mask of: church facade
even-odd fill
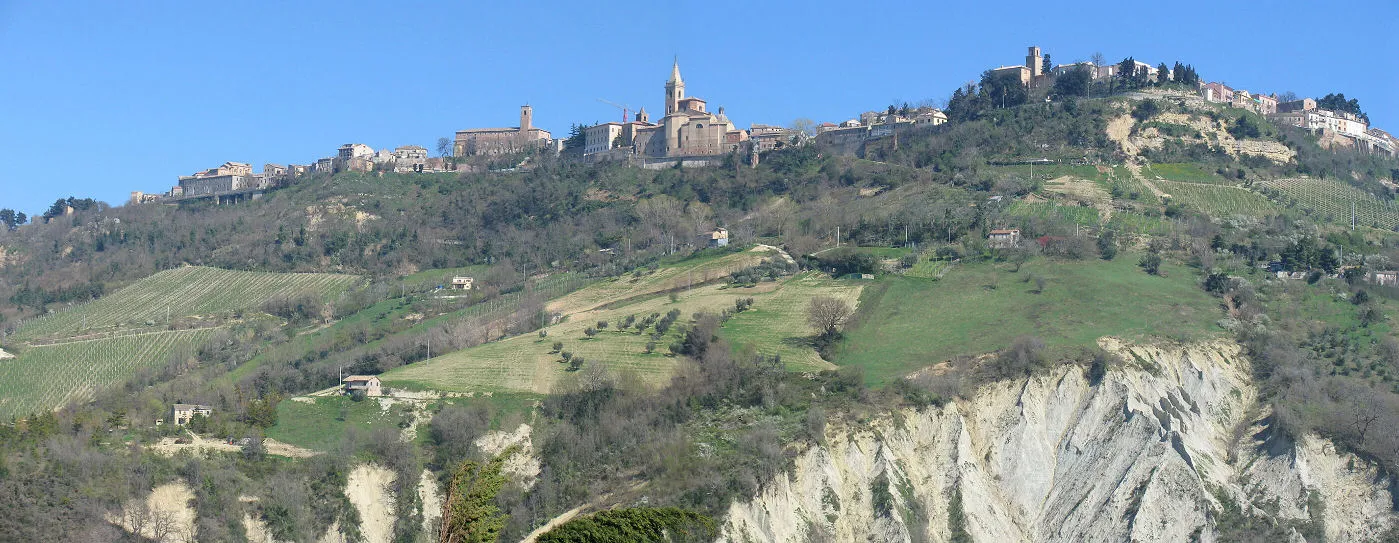
[[[593,141],[593,131],[589,130],[586,148],[592,154],[618,149],[633,156],[657,158],[712,156],[735,152],[748,138],[748,133],[735,127],[720,107],[717,113],[708,111],[706,101],[698,97],[686,96],[684,82],[676,61],[665,85],[665,105],[664,116],[653,124],[644,108],[637,112],[636,119],[622,124],[614,129],[596,131],[599,138],[607,138],[611,141]]]

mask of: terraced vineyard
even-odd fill
[[[134,375],[139,369],[164,366],[176,353],[192,353],[214,333],[211,329],[153,332],[106,339],[89,340],[26,348],[15,358],[0,360],[0,418],[21,417],[55,408],[71,400],[90,398],[98,389],[119,384]]]
[[[1353,208],[1359,225],[1391,230],[1399,226],[1399,206],[1392,200],[1383,200],[1342,182],[1309,178],[1289,178],[1265,182],[1263,186],[1270,191],[1274,191],[1277,198],[1285,205],[1295,208],[1320,220],[1341,224],[1350,224]]]
[[[324,299],[333,297],[361,280],[355,276],[332,274],[292,274],[236,271],[205,267],[188,266],[160,272],[88,304],[63,311],[26,323],[16,332],[14,339],[21,341],[37,338],[67,337],[87,332],[136,327],[165,323],[167,316],[176,317],[219,314],[256,308],[269,299],[311,293]]]
[[[1223,185],[1158,180],[1153,182],[1163,191],[1171,195],[1172,199],[1192,208],[1197,209],[1216,217],[1224,217],[1236,215],[1259,216],[1277,214],[1279,207],[1263,195],[1245,188]]]

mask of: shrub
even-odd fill
[[[1161,262],[1161,259],[1159,255],[1155,253],[1149,253],[1141,258],[1138,264],[1147,274],[1154,275],[1158,275]]]
[[[1131,114],[1137,121],[1144,122],[1160,113],[1161,109],[1160,104],[1153,100],[1144,100],[1133,107]]]
[[[559,341],[555,341],[552,346],[552,352],[556,353],[561,351],[563,346],[563,342]]]
[[[589,327],[584,330],[585,335],[591,338],[598,334],[597,328]]]
[[[988,378],[992,380],[999,380],[1026,376],[1045,366],[1047,362],[1043,352],[1045,347],[1044,341],[1036,337],[1030,336],[1020,336],[1014,340],[1012,344],[983,366]]]

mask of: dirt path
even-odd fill
[[[430,470],[424,469],[421,475],[418,488],[420,500],[422,504],[423,522],[422,529],[424,534],[437,534],[437,523],[441,516],[443,504],[436,480]]]
[[[1130,171],[1134,179],[1139,181],[1158,198],[1166,194],[1149,179],[1141,174],[1140,151],[1139,147],[1130,141],[1131,130],[1136,120],[1129,115],[1122,115],[1108,122],[1106,133],[1110,140],[1116,142],[1127,156],[1124,166]]]
[[[172,456],[181,451],[191,451],[197,454],[207,451],[232,452],[241,452],[241,445],[226,443],[220,440],[205,439],[190,433],[191,443],[177,443],[177,438],[171,437],[164,438],[156,444],[147,447],[151,450],[164,456]],[[264,448],[268,454],[292,458],[307,458],[321,453],[292,445],[279,442],[270,438],[263,441]]]
[[[524,538],[520,543],[535,543],[539,537],[559,526],[573,519],[590,506],[585,504],[565,512],[557,516],[533,531]]]

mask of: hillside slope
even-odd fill
[[[867,424],[832,425],[823,445],[799,454],[794,469],[750,501],[733,504],[723,527],[724,541],[947,541],[966,534],[976,541],[1231,541],[1243,531],[1255,536],[1340,541],[1376,540],[1391,527],[1390,479],[1371,464],[1312,436],[1294,443],[1260,428],[1247,361],[1232,342],[1149,346],[1125,345],[1109,338],[1102,345],[1130,362],[1125,369],[1110,371],[1100,385],[1091,384],[1078,367],[1062,367],[1046,375],[988,385],[972,398],[937,409],[898,411]],[[1242,526],[1239,508],[1271,519],[1274,525]]]

